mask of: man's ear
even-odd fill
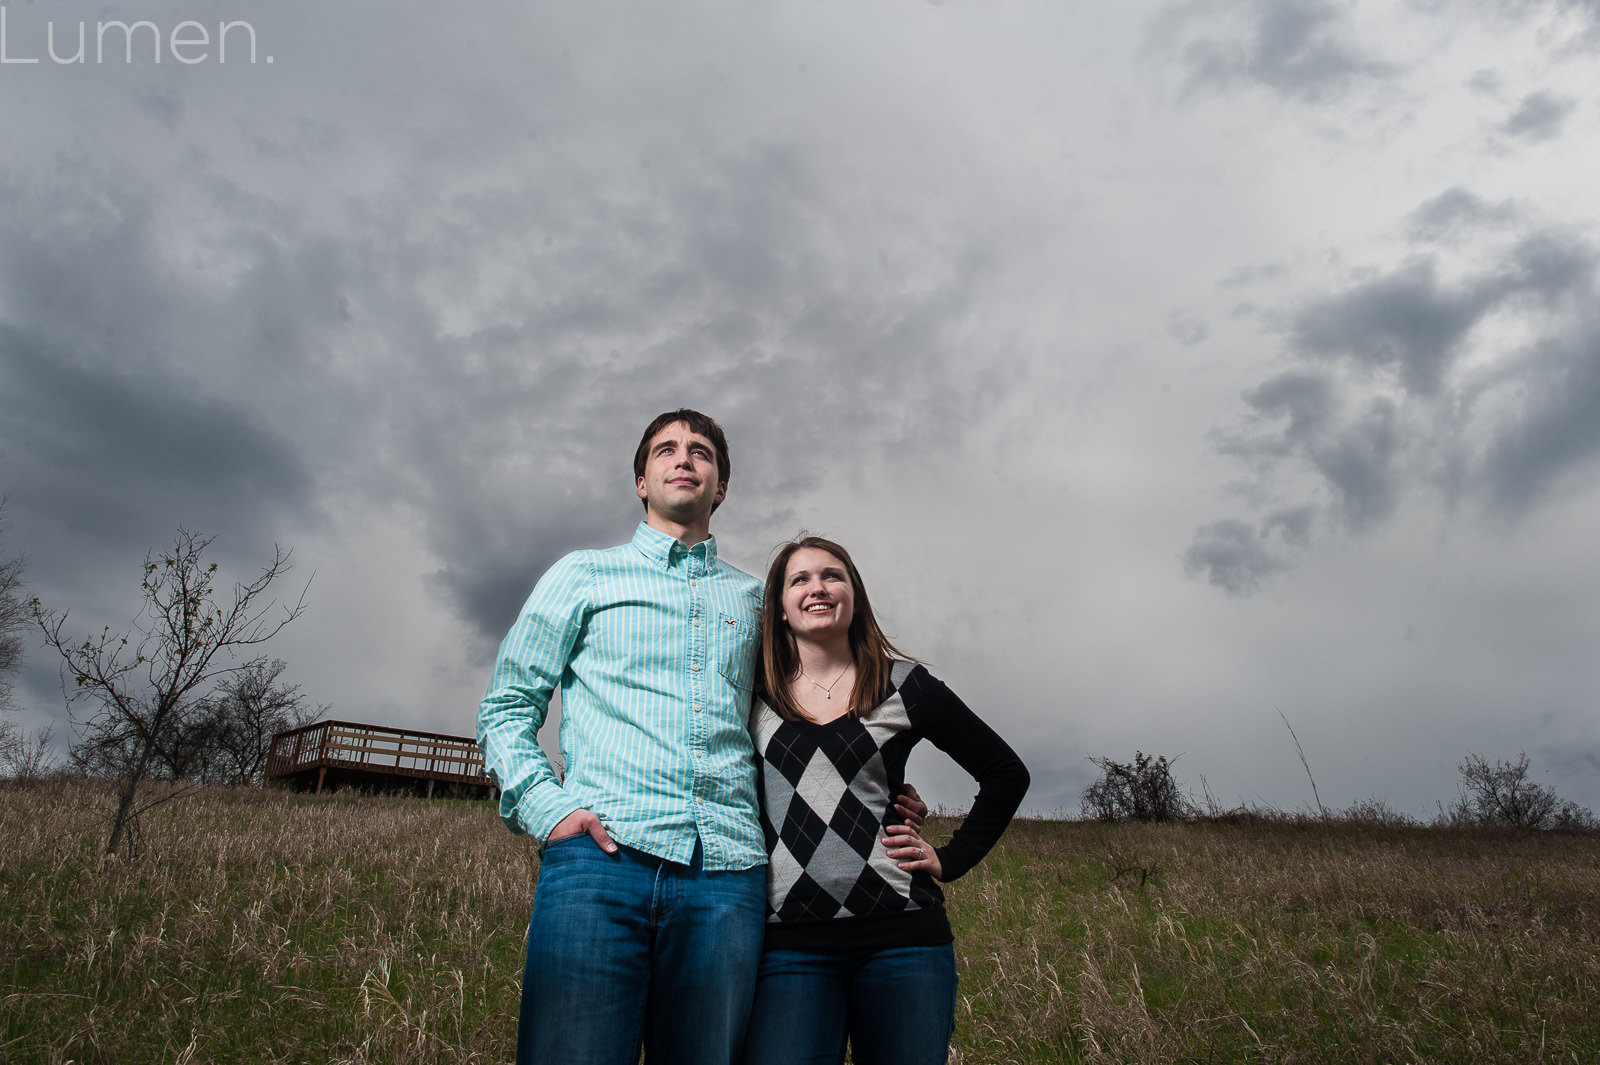
[[[720,481],[718,485],[713,501],[714,505],[718,505],[725,499],[727,488],[727,481]],[[641,495],[642,493],[642,478],[641,480]]]
[[[646,480],[643,476],[637,477],[636,494],[639,499],[647,499]]]

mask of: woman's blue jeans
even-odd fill
[[[945,1065],[953,1027],[958,978],[951,944],[935,947],[913,947],[841,954],[772,949],[763,954],[747,1044],[746,1065],[837,1065],[844,1061],[847,1038],[855,1065]]]
[[[530,927],[519,1022],[518,1065],[636,1065],[643,1045],[651,1065],[732,1065],[741,1055],[763,937],[766,868],[714,873],[703,870],[698,843],[690,866],[676,864],[624,847],[609,856],[586,833],[548,844],[542,858]]]

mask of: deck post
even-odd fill
[[[314,794],[320,795],[327,770],[327,766],[321,766],[319,770]]]

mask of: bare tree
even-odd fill
[[[1107,757],[1090,757],[1090,761],[1102,771],[1102,778],[1086,787],[1080,798],[1083,814],[1107,821],[1162,821],[1185,820],[1192,815],[1192,805],[1184,795],[1181,786],[1171,773],[1171,762],[1164,756],[1150,757],[1137,750],[1133,763],[1119,763]]]
[[[9,716],[15,709],[11,676],[20,668],[23,650],[21,634],[29,622],[28,606],[22,595],[23,558],[19,556],[0,561],[0,763],[9,766],[22,754],[24,739],[21,730]],[[0,536],[4,533],[5,500],[0,498]]]
[[[1529,758],[1521,752],[1517,761],[1497,761],[1491,764],[1479,755],[1469,753],[1459,765],[1462,792],[1456,811],[1460,820],[1476,823],[1538,829],[1551,827],[1561,801],[1556,794],[1538,783],[1528,780]]]
[[[231,604],[220,604],[213,586],[218,566],[202,559],[213,539],[179,528],[170,549],[146,557],[141,585],[145,604],[127,633],[113,633],[109,628],[78,643],[64,633],[67,615],[44,610],[35,599],[32,610],[47,644],[60,654],[69,711],[82,702],[93,707],[82,719],[74,719],[81,735],[70,751],[79,767],[113,778],[117,785],[117,803],[105,851],[114,855],[145,808],[174,796],[171,792],[141,806],[141,789],[164,768],[162,750],[183,747],[206,721],[208,702],[260,660],[236,661],[239,651],[265,643],[306,610],[304,589],[292,607],[265,598],[271,584],[289,570],[289,554],[275,547],[273,559],[253,582],[234,584]]]
[[[206,702],[203,725],[196,739],[202,741],[202,764],[197,775],[207,781],[235,787],[260,783],[274,734],[309,724],[324,716],[327,706],[312,707],[298,685],[291,685],[278,680],[288,665],[281,659],[256,659],[221,683]]]
[[[30,621],[29,608],[21,593],[24,558],[19,556],[0,561],[0,712],[14,710],[13,691],[10,678],[21,666],[23,648],[21,634]],[[0,497],[0,536],[3,536],[6,500]]]

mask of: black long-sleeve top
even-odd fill
[[[943,944],[952,938],[940,888],[929,874],[902,871],[880,842],[885,826],[901,822],[892,802],[902,789],[909,751],[925,737],[956,760],[980,785],[969,815],[938,852],[943,880],[954,880],[972,868],[997,842],[1026,793],[1030,776],[1014,750],[922,665],[896,663],[888,690],[870,711],[823,724],[786,721],[758,697],[750,725],[758,755],[763,824],[769,856],[767,948],[772,949],[851,950]]]

